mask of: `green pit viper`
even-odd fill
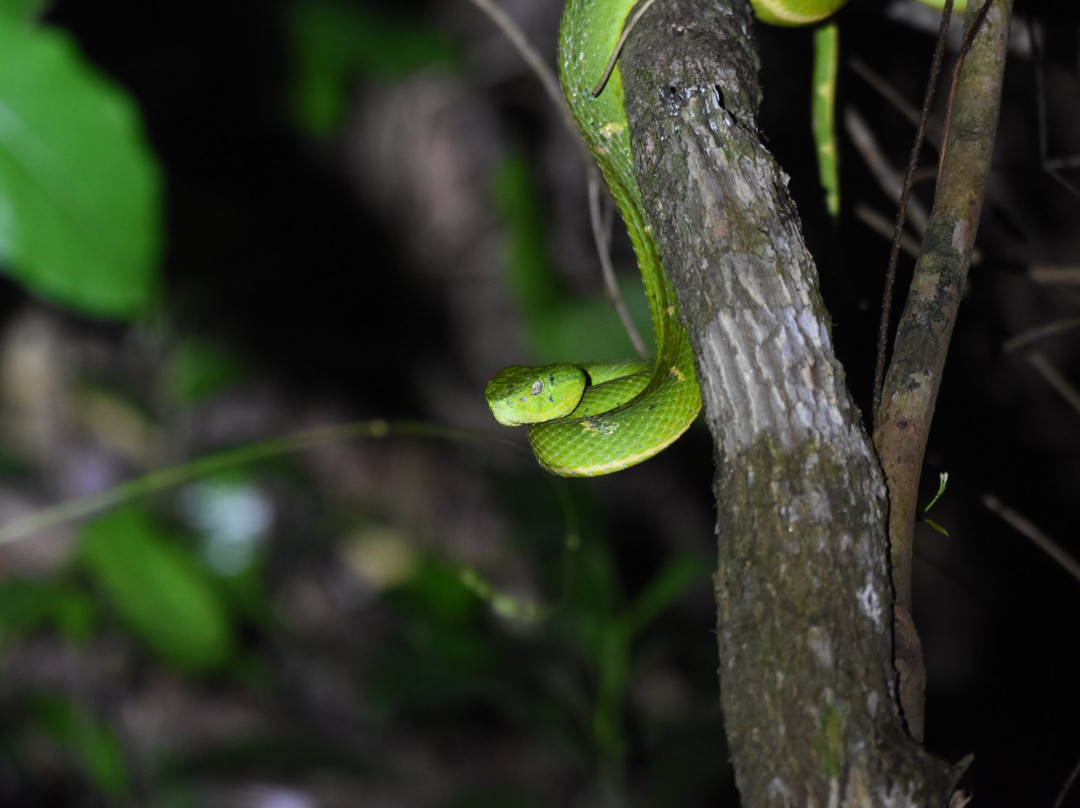
[[[596,160],[628,230],[643,281],[656,342],[656,360],[508,367],[499,372],[486,386],[486,399],[497,421],[508,426],[529,425],[529,441],[540,466],[557,475],[571,477],[597,476],[619,471],[654,456],[675,441],[695,419],[702,403],[689,338],[679,319],[675,293],[664,271],[657,243],[648,224],[635,175],[621,76],[617,61],[599,92],[594,90],[617,53],[620,37],[637,0],[568,0],[559,31],[558,66],[563,92],[582,136]],[[846,0],[750,0],[759,19],[774,25],[808,25],[825,19],[845,4]],[[818,56],[835,62],[836,36],[817,42]],[[830,122],[826,147],[832,147]],[[923,0],[934,6],[942,0]]]

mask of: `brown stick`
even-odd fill
[[[946,140],[933,211],[894,344],[892,359],[884,383],[881,405],[876,414],[875,444],[888,482],[890,500],[889,531],[893,581],[898,607],[910,614],[912,599],[911,583],[912,543],[921,469],[948,346],[966,278],[980,215],[996,130],[1012,0],[993,0],[959,74],[949,135]],[[921,694],[913,691],[900,696],[909,726],[922,724]],[[978,17],[969,11],[969,31]]]

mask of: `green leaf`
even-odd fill
[[[157,165],[145,141],[138,113],[129,97],[84,61],[70,37],[60,31],[41,26],[10,13],[0,13],[0,262],[7,273],[33,293],[91,315],[128,318],[144,311],[154,294],[161,237],[161,182]]]
[[[120,797],[126,793],[128,785],[127,774],[121,745],[113,732],[80,707],[60,696],[42,694],[34,697],[30,703],[31,712],[37,726],[67,751],[97,786],[111,797]]]
[[[44,12],[48,0],[5,0],[0,5],[0,16],[6,16],[12,19],[30,19]]]
[[[925,517],[922,521],[927,525],[936,531],[943,535],[948,537],[950,535],[948,531],[943,527],[935,521]]]
[[[209,572],[203,567],[141,509],[128,507],[106,514],[85,526],[77,559],[92,576],[108,600],[131,629],[167,661],[186,671],[204,671],[218,667],[231,656],[233,649],[232,627],[224,601]]]

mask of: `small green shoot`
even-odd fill
[[[925,517],[925,515],[936,503],[945,491],[949,477],[948,472],[941,472],[939,475],[939,486],[937,491],[927,506],[923,510],[924,517],[923,519],[924,523],[945,536],[949,535],[947,530],[933,520]]]

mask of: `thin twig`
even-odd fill
[[[1076,318],[1069,318],[1053,322],[1024,332],[1006,341],[1001,348],[1005,352],[1010,352],[1022,346],[1050,336],[1055,336],[1073,329],[1080,328],[1080,317]]]
[[[1054,172],[1066,169],[1074,169],[1080,167],[1080,156],[1068,156],[1064,157],[1052,158],[1047,157],[1044,161],[1044,168]]]
[[[853,212],[856,218],[871,230],[879,235],[884,239],[891,238],[894,222],[883,214],[863,203],[859,203],[854,206]],[[919,249],[919,242],[912,236],[905,233],[901,245],[902,250],[912,258],[917,257]]]
[[[903,196],[904,187],[894,166],[888,162],[869,126],[859,112],[848,106],[844,113],[844,127],[853,145],[863,159],[882,191],[889,199],[899,201]],[[929,215],[925,207],[916,200],[908,198],[906,209],[906,220],[920,236],[924,233]],[[895,238],[895,223],[891,221],[885,237]]]
[[[577,126],[566,103],[554,71],[531,43],[516,22],[491,0],[469,0],[500,29],[520,55],[538,80],[559,114],[561,119],[574,140],[582,145]]]
[[[917,125],[920,115],[920,110],[910,103],[887,81],[880,76],[865,62],[857,57],[853,56],[846,61],[852,71],[861,78],[909,122],[913,126]],[[928,136],[928,140],[933,140]]]
[[[610,254],[610,241],[605,232],[599,199],[600,175],[593,158],[579,134],[577,125],[567,105],[554,72],[533,46],[519,26],[498,6],[491,0],[470,0],[476,7],[490,18],[517,50],[539,81],[557,110],[562,121],[585,158],[591,225],[600,262],[603,282],[607,295],[620,319],[634,349],[641,356],[648,354],[644,342],[629,314],[618,285]],[[605,83],[626,36],[617,45],[604,81]],[[649,1],[636,13],[627,26],[627,31],[653,1]]]
[[[1028,355],[1028,360],[1039,372],[1047,383],[1080,415],[1080,393],[1050,362],[1045,355],[1040,352],[1036,351]]]
[[[635,352],[644,359],[648,354],[648,349],[627,308],[618,285],[611,256],[612,204],[606,205],[607,217],[603,212],[601,189],[602,185],[598,171],[594,166],[588,175],[588,200],[593,236],[601,266],[602,275],[609,299],[620,319]]]
[[[608,82],[627,39],[630,33],[644,14],[656,0],[645,0],[634,12],[626,23],[614,47],[604,71],[598,83],[593,89],[592,94],[594,98],[599,96]]]
[[[1069,284],[1080,284],[1080,267],[1071,266],[1057,267],[1059,266],[1032,265],[1027,272],[1027,276],[1033,281],[1040,284],[1060,285]]]
[[[1035,97],[1037,122],[1039,158],[1042,169],[1072,194],[1080,197],[1080,188],[1062,176],[1057,169],[1061,167],[1075,167],[1075,163],[1068,165],[1072,161],[1068,158],[1051,161],[1048,155],[1049,150],[1048,139],[1048,117],[1045,80],[1043,72],[1043,58],[1040,39],[1036,28],[1029,18],[1028,27],[1032,49],[1032,65],[1035,87]]]
[[[1061,808],[1065,798],[1080,774],[1080,761],[1078,761],[1063,785],[1054,802],[1052,808]]]
[[[875,419],[880,407],[889,335],[893,292],[909,197],[919,157],[940,70],[954,0],[946,0],[941,15],[941,22],[921,111],[914,138],[898,207],[889,264],[886,272],[878,336],[873,388],[872,409]],[[947,143],[947,139],[943,136],[942,143]]]
[[[992,495],[986,493],[982,499],[984,506],[1003,520],[1038,547],[1060,566],[1066,572],[1080,582],[1080,563],[1062,549],[1060,545],[1051,539],[1030,521]]]

